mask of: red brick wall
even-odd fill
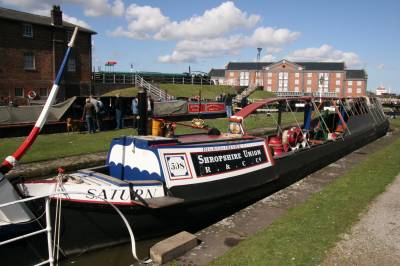
[[[39,95],[39,88],[45,88],[50,89],[67,47],[67,34],[65,29],[38,25],[33,24],[33,38],[27,38],[22,36],[22,22],[0,19],[0,101],[11,94],[12,99],[14,96],[14,89],[18,87],[23,88],[26,96],[29,90],[35,90]],[[77,39],[73,53],[76,58],[76,73],[65,71],[63,81],[57,98],[64,99],[66,95],[65,89],[72,85],[83,85],[90,86],[91,64],[91,35],[88,33],[80,32]],[[24,53],[29,52],[35,54],[35,70],[24,70]]]

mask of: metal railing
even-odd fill
[[[163,90],[159,88],[144,80],[143,77],[139,76],[140,75],[135,75],[135,83],[134,83],[136,87],[140,87],[145,89],[147,93],[151,95],[153,98],[157,99],[166,100],[171,98],[171,96],[169,95]]]
[[[35,231],[1,242],[0,243],[0,247],[9,243],[15,242],[24,239],[43,233],[47,234],[48,249],[48,253],[49,257],[48,259],[37,264],[36,265],[36,266],[43,265],[47,264],[54,265],[53,247],[52,242],[52,232],[50,212],[50,199],[48,196],[44,196],[46,198],[45,201],[46,228]],[[42,195],[41,197],[35,197],[24,199],[19,200],[3,204],[0,205],[0,209],[1,208],[29,201],[35,200],[40,198],[44,198],[43,197]]]

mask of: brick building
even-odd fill
[[[28,101],[28,95],[32,90],[36,95],[35,100],[46,100],[62,60],[75,25],[63,21],[60,6],[53,6],[50,17],[42,16],[21,12],[0,7],[0,104],[6,104],[10,101],[25,105]],[[84,28],[80,28],[78,36],[68,62],[57,98],[61,100],[75,95],[88,94],[91,84],[92,52],[91,37],[95,32]]]
[[[225,77],[223,83],[228,85],[243,86],[262,86],[264,90],[274,92],[296,92],[308,94],[322,92],[327,95],[333,95],[341,97],[366,95],[367,81],[367,75],[365,70],[348,70],[343,62],[293,62],[286,60],[282,60],[277,62],[229,62],[225,68]],[[219,84],[221,84],[221,79],[219,79]]]

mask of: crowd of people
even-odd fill
[[[85,121],[88,133],[92,134],[103,129],[103,119],[108,115],[109,118],[114,117],[115,121],[115,129],[121,129],[125,127],[124,121],[126,113],[130,111],[132,116],[133,124],[132,123],[133,128],[137,128],[137,122],[139,111],[139,106],[137,97],[133,97],[130,103],[130,108],[128,109],[127,103],[126,99],[124,99],[117,94],[114,101],[110,100],[109,106],[106,107],[100,98],[95,98],[91,96],[85,99],[85,104],[83,107],[81,121]],[[153,113],[154,107],[154,102],[152,98],[148,95],[147,102],[147,108],[148,116],[151,117]]]

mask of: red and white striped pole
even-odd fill
[[[39,134],[41,130],[47,119],[51,105],[53,104],[57,95],[61,80],[64,69],[66,65],[73,46],[78,32],[78,27],[75,27],[73,34],[69,43],[68,44],[68,48],[65,54],[61,65],[54,82],[49,96],[35,125],[28,136],[15,152],[11,155],[5,158],[3,162],[0,167],[0,172],[5,174],[11,170],[23,156],[33,143]]]

